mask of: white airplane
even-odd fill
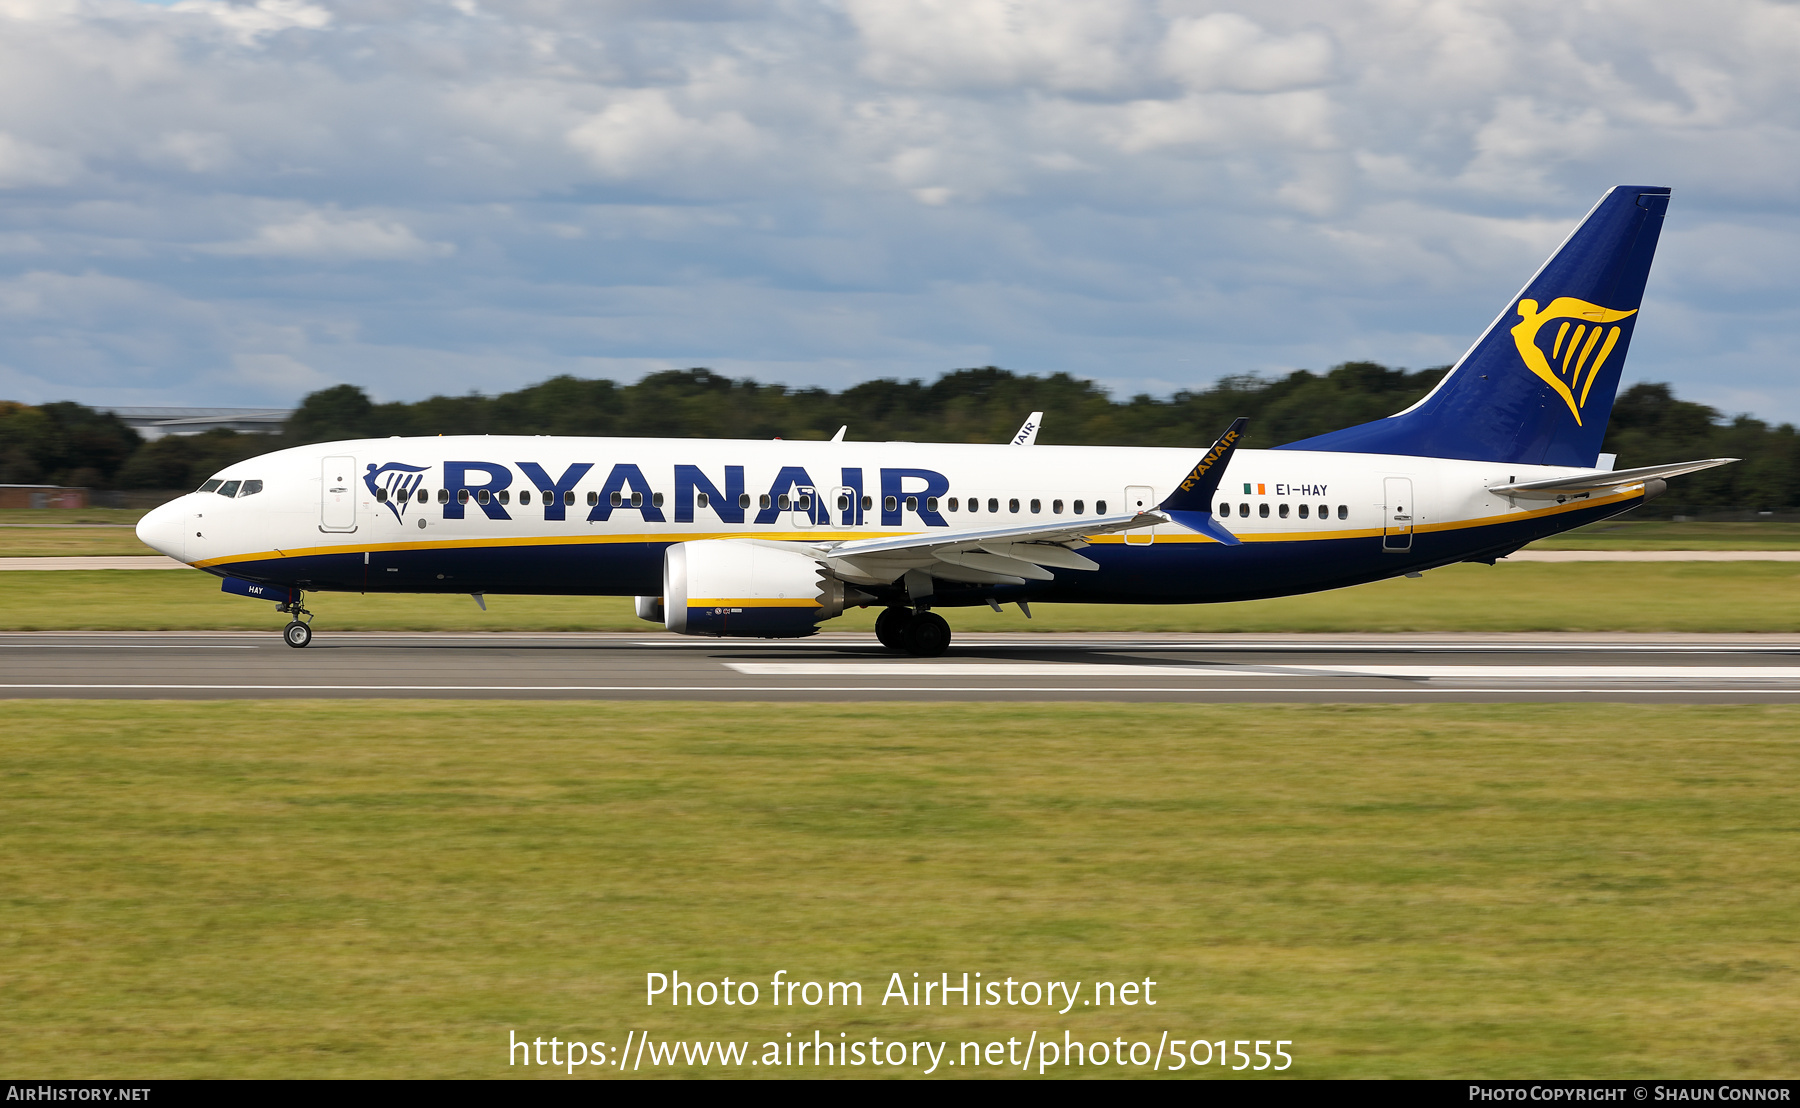
[[[875,633],[886,647],[928,657],[946,650],[951,629],[933,608],[1047,601],[1174,603],[1235,601],[1337,588],[1465,561],[1492,562],[1529,542],[1623,512],[1663,490],[1666,478],[1735,460],[1715,459],[1619,470],[1599,452],[1670,194],[1665,187],[1612,188],[1428,396],[1394,416],[1269,450],[1239,450],[1241,418],[1202,457],[1183,449],[1035,445],[1039,412],[1002,445],[832,442],[475,436],[351,440],[282,450],[229,466],[194,491],[145,515],[137,534],[153,548],[221,578],[224,591],[278,602],[292,647],[312,640],[306,592],[635,595],[638,615],[690,636],[803,637],[850,607],[883,606]]]

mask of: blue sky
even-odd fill
[[[1415,367],[1452,362],[1608,185],[1672,185],[1676,194],[1625,380],[1671,380],[1681,396],[1768,418],[1799,421],[1800,7],[1769,2],[1286,2],[1235,5],[1121,0],[581,0],[0,0],[0,398],[104,403],[288,405],[312,389],[350,380],[385,400],[515,388],[561,372],[624,379],[695,364],[767,381],[829,386],[985,364],[1090,377],[1121,393],[1201,387],[1228,373],[1277,373],[1362,358]]]

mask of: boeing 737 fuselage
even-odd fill
[[[1634,508],[1672,476],[1725,462],[1727,458],[1618,470],[1598,455],[1666,206],[1668,189],[1613,188],[1429,396],[1399,415],[1272,450],[1240,450],[1241,419],[1207,451],[1034,445],[1034,424],[1009,445],[483,436],[371,439],[293,447],[236,464],[141,520],[138,534],[154,548],[222,578],[224,590],[279,602],[292,646],[310,642],[305,591],[638,596],[639,615],[685,634],[773,637],[806,636],[850,606],[884,606],[876,631],[886,645],[921,655],[942,653],[950,628],[931,608],[1021,602],[1188,603],[1242,600],[1337,588],[1470,560],[1491,562],[1532,541]]]

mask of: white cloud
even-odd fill
[[[863,70],[883,83],[950,89],[993,89],[1035,84],[1058,90],[1108,90],[1128,81],[1130,72],[1124,50],[1141,15],[1134,5],[1107,0],[847,0],[845,7],[865,47]]]
[[[1800,7],[1771,0],[1586,0],[1268,0],[1255,6],[1206,0],[481,0],[182,0],[169,8],[123,0],[0,0],[0,358],[9,388],[164,391],[169,400],[274,402],[314,380],[361,380],[388,397],[452,388],[509,389],[555,372],[621,372],[699,363],[801,383],[935,372],[976,361],[1093,375],[1127,388],[1199,386],[1225,373],[1368,357],[1417,364],[1454,358],[1605,187],[1626,180],[1676,186],[1668,237],[1626,377],[1672,378],[1688,396],[1770,397],[1771,415],[1800,418],[1800,394],[1787,386],[1800,320],[1778,302],[1799,256]]]
[[[208,16],[243,42],[252,43],[264,36],[290,29],[319,30],[331,25],[332,15],[327,9],[301,0],[257,0],[253,3],[230,2],[226,0],[182,0],[170,6],[170,11]]]
[[[329,261],[386,260],[420,260],[448,256],[456,251],[452,244],[424,241],[402,222],[372,218],[352,218],[321,212],[306,212],[298,217],[260,226],[248,240],[202,246],[202,250],[216,254]]]
[[[36,145],[0,131],[0,188],[11,188],[53,186],[64,184],[74,177],[79,169],[79,160],[65,152]]]
[[[1226,90],[1249,92],[1272,92],[1320,84],[1332,77],[1333,49],[1329,38],[1314,30],[1285,37],[1273,37],[1246,17],[1226,11],[1196,18],[1177,19],[1170,24],[1161,48],[1159,61],[1166,72],[1190,88],[1203,91]]]
[[[661,89],[643,89],[620,94],[605,108],[569,130],[568,143],[587,157],[592,166],[607,178],[632,178],[680,169],[697,170],[722,168],[752,156],[758,145],[756,130],[739,114],[726,110],[701,119],[680,113]]]

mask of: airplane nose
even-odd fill
[[[153,509],[141,518],[136,527],[136,534],[141,541],[159,552],[175,559],[185,561],[186,531],[185,496]]]

